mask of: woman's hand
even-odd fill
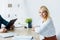
[[[1,30],[0,28],[0,33],[6,33],[7,31],[7,29],[6,28],[2,28]]]
[[[5,27],[3,30],[3,33],[7,32],[7,29]]]
[[[32,31],[35,31],[35,27],[32,27]]]

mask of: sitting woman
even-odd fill
[[[8,28],[7,26],[9,22],[2,18],[0,14],[0,32],[4,32],[3,33],[8,31],[9,30],[13,30],[14,26],[15,25],[13,25],[9,27]],[[1,29],[1,24],[4,24],[6,27],[2,28]]]
[[[46,6],[41,6],[39,10],[39,15],[40,15],[42,19],[40,27],[32,28],[37,32],[41,34],[39,35],[41,35],[45,38],[42,40],[57,40],[56,36],[56,32],[53,24],[52,19],[49,15],[49,11]]]

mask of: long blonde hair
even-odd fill
[[[40,7],[40,9],[44,8],[42,9],[47,12],[47,17],[51,17],[49,15],[49,11],[47,7],[43,5],[43,6]]]

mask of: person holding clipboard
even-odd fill
[[[2,18],[1,14],[0,16],[0,33],[4,33],[10,30],[13,30],[14,29],[14,25],[13,25],[17,19],[18,18],[10,20],[10,22],[9,22]],[[1,28],[1,24],[4,24],[6,26],[3,28]]]

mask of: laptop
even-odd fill
[[[5,28],[8,29],[10,29],[10,25],[11,27],[15,22],[17,19],[18,18],[14,19],[10,20],[10,21]]]

